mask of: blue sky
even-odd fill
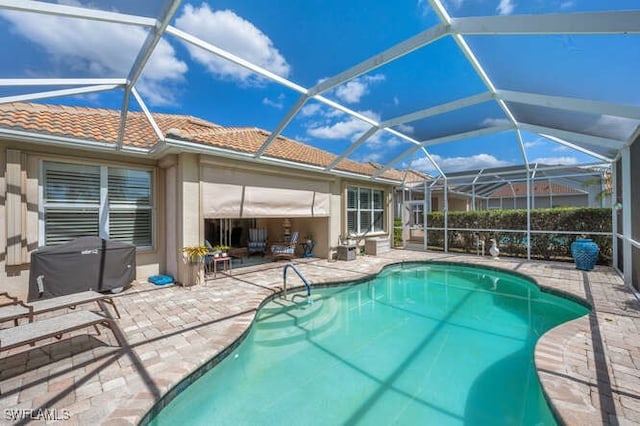
[[[183,2],[170,24],[304,87],[309,88],[439,23],[439,18],[425,0],[373,1],[369,0],[290,0],[274,2],[236,1]],[[640,40],[638,35],[524,36],[468,36],[464,38],[497,88],[640,106]],[[136,86],[151,111],[194,115],[223,125],[260,127],[272,131],[299,98],[299,93],[254,74],[165,33]],[[0,53],[13,59],[0,64],[0,78],[55,77],[126,77],[146,34],[141,28],[25,13],[0,11]],[[378,122],[488,91],[484,84],[450,35],[360,76],[328,92],[324,96]],[[351,145],[371,125],[310,99],[284,130],[284,135],[338,154]],[[445,172],[524,163],[515,132],[507,131],[426,147]],[[638,9],[636,0],[447,0],[442,2],[452,17],[554,13]],[[499,105],[492,101],[393,127],[420,142],[509,122]],[[565,130],[629,137],[639,122],[615,117],[571,113],[517,104],[510,106],[517,118],[547,117]],[[521,132],[529,161],[553,164],[591,163],[598,160],[530,132]],[[412,147],[409,142],[380,131],[348,157],[357,160],[384,163]],[[122,91],[52,99],[44,102],[120,108]],[[120,1],[98,2],[106,10],[154,16],[161,7],[161,3]],[[410,166],[432,173],[434,168],[421,152],[401,160],[395,167]],[[34,88],[0,88],[0,97],[28,92]],[[74,0],[63,3],[86,6],[88,2]],[[132,100],[131,109],[140,109]]]

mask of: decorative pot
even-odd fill
[[[577,269],[588,271],[592,270],[594,267],[598,256],[599,248],[597,244],[590,239],[582,238],[577,238],[571,245],[571,253],[574,259]]]

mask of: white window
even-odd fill
[[[42,200],[43,204],[41,244],[49,246],[63,243],[82,236],[93,236],[130,243],[140,247],[152,247],[153,224],[152,193],[151,186],[152,172],[148,170],[51,162],[43,162]]]
[[[347,232],[350,233],[360,234],[384,231],[385,219],[385,214],[384,191],[370,188],[352,187],[347,187]]]

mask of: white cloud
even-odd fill
[[[509,15],[514,12],[512,11],[515,9],[515,5],[512,0],[500,0],[500,1],[496,9],[497,12],[501,15]]]
[[[184,8],[181,14],[176,20],[177,27],[197,37],[283,77],[288,77],[291,71],[290,66],[273,43],[269,37],[251,23],[229,10],[212,11],[207,3],[203,3],[198,7],[188,4]],[[218,78],[239,82],[250,85],[263,85],[263,80],[255,74],[246,69],[190,44],[185,44],[192,58],[207,68],[209,72]]]
[[[284,94],[280,94],[275,101],[267,97],[264,97],[262,101],[263,104],[278,109],[282,109],[284,106],[284,101],[285,97]]]
[[[362,97],[367,93],[367,86],[363,83],[357,80],[353,80],[341,86],[336,89],[336,96],[341,100],[347,103],[358,103]]]
[[[566,156],[561,157],[541,157],[530,160],[530,163],[539,163],[547,165],[573,165],[578,163],[578,160],[574,157]]]
[[[607,135],[615,139],[624,140],[628,139],[638,126],[638,121],[632,119],[605,115],[601,115],[596,121],[596,122],[587,129],[587,132],[600,135]]]
[[[399,131],[406,134],[407,135],[413,135],[415,131],[415,130],[414,126],[409,125],[405,124],[401,124],[397,126],[396,126],[398,131]]]
[[[46,51],[53,63],[67,70],[67,75],[81,75],[95,77],[127,77],[139,50],[147,36],[146,31],[141,28],[117,24],[37,14],[3,11],[0,15],[11,23],[13,32],[40,46]],[[152,104],[169,104],[175,101],[175,95],[171,89],[172,85],[183,81],[188,68],[186,64],[177,58],[174,48],[165,40],[160,40],[145,67],[137,86],[141,94]]]
[[[481,125],[484,127],[493,127],[510,125],[511,123],[508,119],[504,118],[487,118],[482,121]]]
[[[304,121],[303,125],[307,128],[307,135],[313,138],[333,140],[347,140],[354,143],[366,132],[371,128],[371,124],[367,123],[340,111],[318,104],[310,104],[302,108],[300,116]],[[383,131],[378,131],[368,138],[364,144],[358,149],[352,158],[356,158],[360,161],[378,161],[386,157],[388,152],[405,142],[401,139]],[[359,111],[359,113],[376,121],[380,121],[380,115],[372,110]],[[413,131],[412,126],[405,126],[406,132]]]
[[[445,6],[449,7],[449,6],[454,8],[456,9],[460,9],[462,6],[465,0],[444,0],[443,2]],[[426,0],[423,1],[426,3]]]
[[[448,157],[442,157],[436,154],[431,156],[434,160],[443,171],[450,172],[507,166],[512,164],[506,161],[500,160],[489,154],[482,153],[470,156]],[[427,158],[421,158],[411,162],[411,167],[426,172],[434,172],[436,169]]]
[[[382,153],[375,152],[371,152],[358,158],[357,161],[364,162],[373,162],[377,163],[384,159]]]
[[[316,103],[309,103],[311,104],[306,104],[300,111],[300,115],[307,117],[315,115],[321,111],[322,107],[320,104]]]
[[[350,117],[345,120],[331,124],[322,126],[312,127],[307,130],[308,134],[314,137],[325,139],[346,139],[355,140],[359,137],[371,127],[371,125],[353,117]]]
[[[316,112],[316,121],[308,123],[307,128],[307,133],[311,136],[326,139],[349,139],[354,141],[371,128],[371,124],[365,122],[341,112],[337,113],[332,108],[328,109],[319,108]],[[361,114],[376,121],[380,120],[380,115],[370,110],[358,111]],[[379,131],[370,141],[373,140],[381,134]],[[336,118],[343,118],[337,122]]]
[[[336,88],[335,91],[336,96],[345,103],[359,103],[363,96],[369,93],[369,87],[371,83],[373,83],[385,80],[385,76],[381,74],[375,74],[375,75],[359,77],[352,80]]]
[[[566,10],[574,7],[576,2],[573,0],[568,0],[570,1],[565,1],[561,2],[560,7],[560,9]]]
[[[546,143],[543,139],[539,138],[538,139],[531,141],[527,141],[523,143],[524,147],[527,148],[532,148],[542,146],[546,144]]]
[[[390,135],[384,132],[378,132],[370,138],[367,141],[364,145],[367,148],[381,155],[385,152],[400,145],[404,143],[401,139]]]

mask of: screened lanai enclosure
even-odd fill
[[[469,253],[483,254],[488,251],[491,238],[496,239],[497,246],[504,255],[551,260],[567,260],[571,258],[570,245],[575,238],[589,236],[600,245],[600,263],[612,264],[611,170],[609,164],[597,164],[581,166],[549,166],[535,163],[529,173],[526,168],[516,166],[449,173],[446,178],[428,177],[420,182],[406,182],[397,197],[396,216],[402,220],[403,245],[413,248],[461,251]],[[548,208],[571,207],[566,211],[549,211]],[[489,213],[499,211],[499,215]]]
[[[317,2],[284,1],[262,5],[249,1],[60,1],[0,0],[0,103],[29,102],[119,109],[121,121],[110,142],[96,145],[96,149],[152,158],[156,151],[123,146],[129,112],[142,112],[159,140],[166,146],[177,144],[175,134],[161,132],[153,114],[170,113],[202,117],[225,126],[256,126],[269,134],[256,154],[210,148],[222,157],[278,166],[287,162],[269,154],[269,148],[279,136],[294,139],[337,155],[325,166],[303,165],[308,170],[395,186],[394,212],[403,219],[404,240],[413,247],[428,249],[431,230],[446,252],[462,232],[450,222],[454,210],[477,211],[524,209],[526,221],[517,229],[464,228],[474,237],[500,234],[504,245],[517,240],[525,257],[532,257],[532,241],[549,231],[532,226],[531,215],[542,208],[565,206],[609,208],[613,231],[602,232],[612,245],[611,262],[637,290],[640,286],[640,77],[640,10],[635,0],[600,1],[453,1],[437,0]],[[27,122],[20,131],[0,124],[0,138],[74,145],[72,136],[55,139],[33,135]],[[340,167],[346,161],[372,162],[378,170],[368,177]],[[386,170],[414,170],[424,177],[419,181],[390,182]],[[554,238],[572,238],[579,233],[599,235],[597,230],[555,229]],[[427,215],[442,212],[437,223],[428,223]]]

